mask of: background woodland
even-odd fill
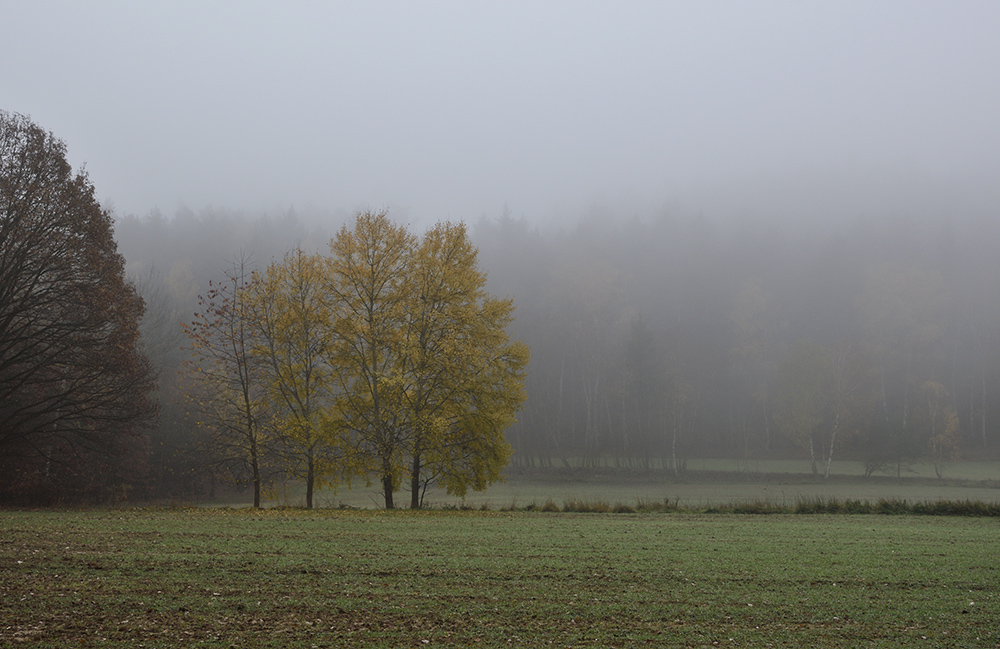
[[[516,319],[508,333],[530,347],[525,405],[506,437],[513,448],[512,471],[583,465],[683,473],[690,458],[730,457],[748,472],[756,459],[809,458],[816,476],[826,476],[832,460],[857,460],[859,473],[903,475],[913,462],[933,462],[941,476],[961,457],[995,457],[997,446],[1000,310],[1000,262],[990,245],[1000,234],[989,219],[896,217],[847,219],[818,228],[748,220],[736,225],[697,215],[623,219],[597,209],[574,225],[543,231],[505,209],[469,224],[491,294],[514,299]],[[184,404],[181,365],[188,354],[180,323],[189,322],[199,297],[232,259],[244,254],[262,268],[294,248],[322,251],[348,215],[286,213],[276,216],[182,209],[168,219],[158,212],[117,218],[116,239],[148,307],[142,330],[147,352],[159,371],[160,421],[152,433],[148,496],[170,498],[211,494],[218,483]]]

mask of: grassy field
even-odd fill
[[[1000,519],[894,516],[767,516],[447,511],[417,512],[194,509],[140,510],[0,512],[0,646],[70,647],[268,646],[281,647],[567,646],[794,647],[1000,647]]]

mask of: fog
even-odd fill
[[[879,472],[900,475],[914,462],[932,463],[940,478],[957,459],[995,459],[1000,451],[1000,327],[1000,121],[1000,86],[995,80],[1000,53],[1000,6],[995,3],[838,2],[834,3],[295,3],[13,3],[5,11],[12,29],[0,44],[0,107],[25,114],[67,142],[71,163],[86,166],[99,197],[116,218],[116,238],[148,306],[142,338],[160,377],[161,421],[150,434],[157,497],[202,495],[212,484],[175,477],[197,474],[199,434],[183,406],[182,332],[208,282],[239,254],[265,265],[296,246],[322,253],[330,236],[358,210],[382,209],[417,232],[442,219],[468,222],[493,294],[514,298],[518,316],[509,333],[532,347],[523,412],[506,436],[513,448],[512,471],[581,465],[683,473],[689,460],[726,457],[744,469],[768,459],[810,460],[818,477],[836,461],[855,461],[867,477]]]
[[[646,216],[672,209],[732,220],[749,216],[814,221],[920,210],[930,206],[983,213],[998,204],[1000,86],[995,82],[995,62],[1000,59],[1000,8],[994,3],[837,2],[689,3],[641,2],[367,3],[15,2],[5,5],[6,34],[1,45],[0,104],[30,117],[68,142],[71,162],[85,163],[102,201],[122,215],[213,207],[274,213],[290,208],[336,220],[361,208],[388,208],[400,220],[418,225],[498,214],[504,204],[537,225],[572,223],[597,205],[609,216]]]

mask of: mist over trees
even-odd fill
[[[812,229],[759,221],[727,224],[705,216],[664,215],[626,220],[587,217],[573,226],[544,230],[507,213],[478,220],[470,230],[491,294],[511,298],[516,309],[508,334],[531,348],[524,407],[506,433],[513,471],[588,465],[683,474],[692,458],[730,458],[740,471],[755,472],[757,459],[794,458],[809,461],[818,479],[828,476],[834,460],[856,461],[859,474],[904,475],[912,462],[930,462],[946,477],[949,463],[964,457],[996,457],[1000,407],[996,395],[1000,363],[994,344],[1000,334],[1000,264],[990,247],[1000,234],[989,219],[892,217],[849,220]],[[162,306],[150,298],[149,324],[165,309],[178,324],[196,310],[195,296],[226,267],[224,258],[256,241],[252,259],[272,262],[296,246],[319,251],[332,235],[291,212],[277,218],[205,211],[199,215],[130,217],[118,221],[123,250],[138,270],[154,264]],[[176,352],[157,357],[165,412],[152,444],[161,472],[160,493],[177,497],[210,491],[213,478],[179,394]],[[157,337],[149,330],[146,347],[155,350]],[[155,251],[151,263],[132,251]],[[179,328],[165,327],[164,335],[177,337]]]
[[[347,223],[373,206],[419,239],[438,219],[462,224],[489,294],[513,311],[495,319],[530,348],[523,407],[491,448],[512,473],[585,466],[681,480],[699,458],[721,458],[741,472],[758,472],[768,459],[795,459],[816,482],[851,468],[863,476],[902,476],[918,462],[948,479],[959,459],[1000,459],[1000,263],[996,259],[1000,197],[1000,91],[991,62],[1000,56],[1000,5],[927,3],[912,7],[866,3],[744,5],[722,11],[708,3],[595,3],[584,8],[532,3],[440,5],[261,4],[234,13],[222,7],[158,5],[115,15],[85,7],[55,11],[26,1],[7,11],[6,58],[0,81],[9,107],[38,116],[70,142],[69,150],[46,133],[33,135],[58,161],[33,179],[17,137],[1,139],[0,232],[0,469],[20,466],[10,485],[61,483],[52,499],[76,490],[95,501],[124,497],[179,503],[217,494],[236,478],[266,502],[269,482],[311,501],[350,468],[339,449],[324,447],[323,417],[312,401],[341,398],[348,376],[333,377],[329,339],[305,345],[296,332],[333,317],[318,302],[289,318],[294,290],[303,304],[330,291],[330,265],[317,274],[310,266]],[[242,404],[261,404],[268,430],[248,428],[250,445],[265,441],[266,463],[235,455],[238,438],[212,437],[206,422],[236,421],[214,407],[233,395],[228,385],[208,401],[193,400],[189,327],[208,313],[200,303],[248,283],[261,290],[245,306],[266,329],[254,341],[260,374],[283,377]],[[368,446],[384,445],[383,496],[401,486],[416,504],[434,480],[461,490],[463,474],[449,475],[443,436],[407,422]],[[420,354],[425,405],[433,410],[438,378],[458,373],[463,361],[430,336]],[[40,199],[72,202],[72,219],[25,221],[18,210],[48,217]],[[438,317],[409,302],[413,331]],[[100,412],[85,403],[83,387],[114,405]],[[407,460],[394,452],[397,433],[416,445]],[[291,365],[318,369],[299,383]],[[87,66],[67,65],[85,52]]]
[[[546,233],[508,215],[478,222],[474,231],[494,293],[513,295],[519,308],[512,332],[532,348],[525,409],[510,432],[516,467],[570,466],[577,463],[680,472],[689,458],[731,457],[742,470],[753,471],[755,459],[808,458],[816,475],[828,475],[832,459],[856,459],[867,476],[880,471],[901,476],[914,461],[931,461],[942,468],[962,455],[980,457],[996,455],[998,355],[994,345],[1000,323],[1000,264],[989,246],[1000,234],[990,220],[935,218],[864,219],[810,230],[757,223],[719,224],[706,217],[635,219],[623,222],[582,221],[575,227]]]

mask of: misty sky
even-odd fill
[[[499,214],[506,201],[515,215],[540,223],[606,209],[626,215],[678,209],[724,217],[748,215],[833,219],[926,209],[996,213],[1000,203],[1000,3],[994,2],[447,2],[57,2],[10,0],[4,3],[0,59],[0,108],[28,115],[66,141],[74,166],[85,162],[101,201],[111,200],[119,213],[145,214],[154,206],[170,216],[180,205],[252,210],[388,208],[396,218],[418,224]]]

